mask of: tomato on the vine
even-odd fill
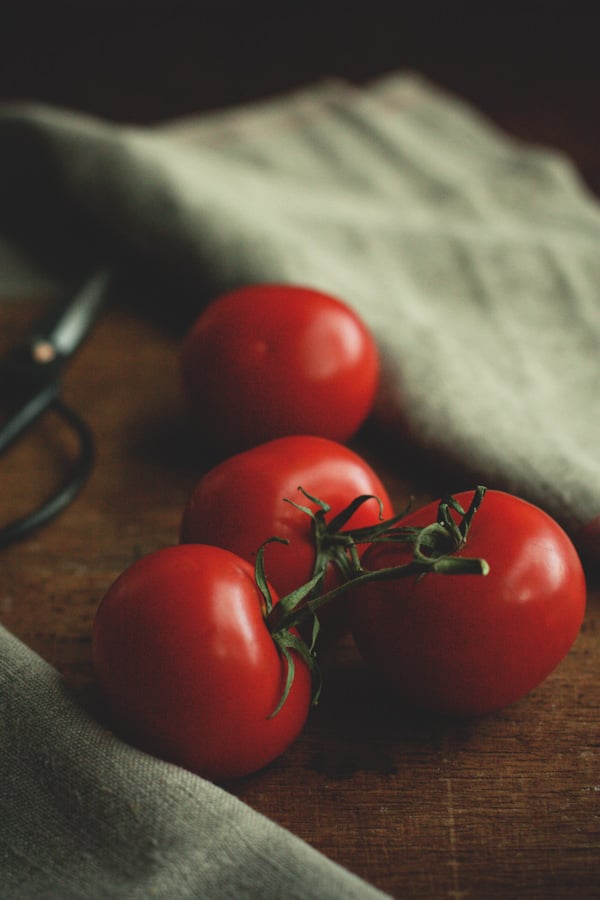
[[[472,522],[465,547],[456,555],[483,558],[490,565],[487,576],[428,574],[420,578],[375,582],[356,587],[351,598],[351,628],[360,653],[371,669],[408,704],[446,714],[477,715],[497,710],[523,697],[547,677],[564,658],[579,632],[585,611],[586,587],[582,567],[573,544],[557,523],[542,510],[510,494],[489,490]],[[373,543],[361,560],[366,570],[378,570],[408,561],[412,548],[402,543]],[[435,503],[404,517],[397,527],[422,526],[436,520]],[[465,509],[474,493],[466,491],[455,498]]]
[[[370,465],[359,455],[346,446],[316,436],[290,436],[271,441],[233,456],[221,462],[199,479],[185,505],[180,528],[180,540],[185,543],[210,543],[230,550],[251,562],[255,559],[258,548],[273,536],[290,542],[286,545],[274,543],[265,547],[265,569],[267,577],[281,597],[311,580],[315,565],[315,545],[312,520],[308,514],[285,500],[290,500],[316,512],[319,506],[298,491],[299,486],[331,507],[327,517],[330,522],[359,495],[372,495],[378,499],[367,500],[357,509],[344,527],[354,529],[369,526],[393,515],[392,503],[384,486]],[[336,613],[333,607],[323,609],[321,617],[325,630],[337,632]],[[326,590],[339,580],[334,567],[330,566],[324,586]]]
[[[305,722],[311,702],[311,671],[304,659],[293,649],[294,677],[289,693],[277,714],[273,716],[284,691],[289,666],[267,627],[265,603],[251,565],[227,550],[201,545],[166,547],[138,560],[119,577],[101,600],[93,625],[93,661],[98,682],[116,724],[124,736],[143,749],[218,782],[258,771],[282,753],[297,737]]]
[[[314,434],[344,442],[356,432],[370,413],[378,384],[379,370],[378,350],[370,331],[356,313],[341,300],[311,288],[288,284],[256,284],[239,288],[215,299],[200,314],[184,339],[182,350],[183,377],[192,412],[202,428],[207,442],[224,456],[287,434]]]

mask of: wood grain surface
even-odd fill
[[[494,716],[460,721],[407,713],[372,684],[348,640],[325,661],[325,691],[300,740],[267,770],[230,787],[239,797],[364,878],[398,898],[594,898],[600,895],[600,592],[591,589],[584,628],[563,664],[533,694]],[[0,84],[3,98],[36,98],[123,119],[146,121],[244,100],[333,73],[360,80],[394,68],[413,67],[471,100],[516,136],[554,146],[571,154],[591,188],[600,191],[600,134],[597,116],[599,66],[576,6],[569,19],[560,4],[532,4],[539,18],[523,13],[453,25],[446,10],[444,31],[427,31],[429,5],[390,35],[385,19],[340,18],[340,4],[322,18],[318,39],[306,16],[295,22],[297,41],[274,4],[259,5],[265,19],[251,19],[233,3],[224,6],[238,30],[225,29],[226,14],[213,11],[213,51],[190,3],[176,3],[169,18],[152,2],[135,30],[135,3],[118,23],[96,9],[96,30],[85,28],[64,2],[48,24],[63,41],[54,56],[36,28],[24,55],[5,43]],[[67,369],[63,397],[86,416],[97,440],[95,472],[73,505],[49,526],[0,554],[0,622],[59,669],[85,703],[93,689],[90,655],[91,624],[99,599],[116,576],[139,555],[176,541],[182,507],[190,487],[209,464],[187,420],[179,388],[179,329],[134,308],[120,306],[109,309]],[[22,512],[66,473],[74,450],[70,436],[48,415],[23,444],[2,456],[2,520]],[[452,485],[411,458],[397,454],[368,429],[353,444],[377,468],[399,507],[413,494],[420,505]],[[0,306],[0,351],[18,341],[45,303],[28,297]],[[25,2],[11,19],[12,34],[23,36]],[[189,27],[193,21],[204,56],[196,57]],[[263,52],[253,60],[248,33]],[[131,41],[134,32],[145,41],[142,46]]]
[[[239,797],[341,863],[396,897],[593,898],[600,888],[599,633],[600,594],[591,592],[584,628],[568,657],[548,680],[524,700],[496,715],[470,721],[454,721],[404,712],[368,678],[349,640],[324,661],[326,689],[300,740],[267,770],[230,787]],[[97,438],[97,463],[92,477],[75,503],[54,522],[26,540],[1,552],[0,621],[60,670],[85,703],[94,685],[90,659],[91,624],[98,601],[113,579],[138,556],[176,540],[183,503],[189,489],[207,465],[188,426],[178,387],[178,338],[131,312],[116,309],[109,311],[68,369],[63,396],[86,416]],[[50,415],[25,442],[2,458],[3,516],[16,515],[66,473],[73,448]],[[378,445],[367,432],[354,445],[376,466],[399,506],[413,494],[419,504],[434,496],[426,473]],[[39,305],[25,302],[0,307],[2,345],[21,335]]]

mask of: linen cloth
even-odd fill
[[[292,281],[335,293],[360,312],[378,339],[385,366],[377,417],[415,448],[492,486],[507,489],[539,504],[570,530],[600,513],[599,401],[600,373],[600,211],[568,161],[555,153],[512,141],[470,108],[415,76],[398,74],[361,88],[333,81],[250,107],[172,122],[153,129],[127,128],[65,111],[42,107],[5,109],[0,118],[0,227],[59,259],[125,258],[130,266],[163,273],[169,286],[165,304],[202,303],[215,292],[253,281]]]
[[[58,673],[4,629],[0,628],[0,895],[3,900],[114,900],[149,900],[276,898],[298,900],[374,900],[384,896],[223,790],[186,771],[153,758],[119,741],[82,709],[70,695]]]
[[[489,486],[509,490],[539,504],[571,531],[600,512],[600,256],[600,213],[567,159],[544,148],[526,146],[501,133],[474,110],[410,73],[396,73],[360,89],[335,80],[251,106],[144,128],[127,127],[45,106],[17,105],[0,109],[0,227],[8,238],[0,248],[0,294],[17,294],[43,281],[51,258],[64,272],[113,259],[132,270],[157,272],[169,290],[163,301],[195,311],[214,293],[253,281],[297,282],[337,294],[361,314],[378,339],[385,367],[376,416],[389,435]],[[0,629],[0,878],[9,898],[70,896],[247,897],[369,897],[373,891],[222,791],[189,774],[138,753],[102,730],[66,693],[57,674]]]

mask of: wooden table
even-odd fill
[[[377,886],[401,898],[590,898],[600,896],[600,680],[598,671],[600,594],[591,590],[585,623],[577,642],[559,669],[527,698],[500,713],[476,721],[448,721],[424,715],[400,714],[389,696],[375,696],[350,642],[343,643],[328,666],[324,696],[298,743],[268,769],[234,788],[242,799]],[[86,416],[96,436],[98,453],[94,474],[74,504],[58,520],[21,543],[1,551],[0,621],[64,673],[67,680],[84,695],[91,685],[90,632],[95,608],[108,585],[135,557],[176,540],[181,510],[187,493],[206,465],[185,416],[177,379],[180,332],[131,308],[110,308],[69,367],[64,397]],[[170,113],[197,110],[289,87],[327,72],[363,79],[390,68],[414,67],[474,101],[514,134],[570,152],[591,187],[600,190],[600,136],[597,119],[598,63],[592,60],[582,27],[578,47],[562,46],[560,22],[537,41],[533,17],[495,24],[514,36],[512,69],[503,43],[491,48],[488,29],[457,28],[428,41],[425,19],[393,42],[384,26],[367,28],[363,57],[357,51],[361,23],[355,16],[347,27],[345,42],[324,46],[334,33],[334,16],[324,17],[314,66],[296,49],[285,70],[281,48],[281,18],[265,3],[265,33],[276,49],[274,71],[258,59],[255,79],[239,79],[251,57],[239,38],[226,66],[215,52],[195,64],[189,39],[161,92],[158,87],[166,56],[150,78],[150,48],[158,46],[157,25],[145,18],[145,45],[139,49],[140,68],[125,64],[128,26],[133,34],[133,19],[125,16],[111,39],[117,62],[70,81],[68,66],[87,52],[96,62],[109,39],[107,28],[66,43],[61,63],[43,56],[35,75],[13,50],[12,83],[0,78],[5,94],[36,97],[125,119],[149,121]],[[19,512],[60,477],[74,448],[50,417],[28,442],[2,459],[3,519]],[[399,506],[413,493],[420,504],[434,495],[434,475],[390,454],[368,431],[354,444],[378,469]],[[0,307],[0,350],[21,337],[42,304],[29,297]],[[170,41],[189,32],[189,4],[181,3],[166,32]],[[125,89],[113,83],[115,65]]]

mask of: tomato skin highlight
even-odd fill
[[[305,663],[295,654],[295,676],[291,691],[278,715],[269,719],[282,694],[287,667],[264,622],[261,594],[255,583],[253,567],[227,550],[208,546],[170,546],[140,559],[119,576],[100,603],[94,620],[92,650],[97,680],[120,732],[139,747],[216,782],[240,777],[264,767],[283,752],[297,737],[305,722],[311,702],[311,675]]]
[[[547,677],[567,654],[579,631],[585,614],[586,590],[584,574],[574,546],[559,525],[542,510],[514,496],[499,491],[488,491],[471,525],[466,546],[457,555],[487,559],[491,570],[487,576],[428,574],[420,580],[374,583],[357,590],[351,601],[351,629],[359,651],[370,668],[409,705],[445,714],[469,716],[485,714],[505,707],[527,694]],[[407,561],[411,551],[399,544],[373,544],[362,558],[366,569],[377,569]],[[403,518],[399,526],[424,525],[436,519],[436,503]],[[455,495],[466,510],[473,492]]]
[[[266,546],[264,557],[267,578],[281,597],[309,581],[313,574],[315,555],[311,521],[308,515],[285,501],[285,497],[316,511],[317,506],[298,491],[298,486],[331,505],[330,517],[337,515],[357,496],[368,493],[379,498],[384,519],[393,516],[392,503],[382,482],[366,461],[349,448],[321,437],[309,436],[290,436],[271,441],[233,456],[221,462],[198,480],[186,503],[180,526],[180,540],[185,543],[210,543],[228,549],[253,563],[258,547],[274,536],[290,541],[288,545],[274,543]],[[374,498],[365,502],[350,519],[345,528],[357,528],[375,524],[380,520],[380,506]],[[320,616],[325,632],[331,635],[344,630],[344,622],[334,623],[333,608],[325,607]],[[340,580],[331,569],[325,584],[330,588]]]
[[[340,300],[311,288],[286,284],[257,284],[243,287],[218,297],[201,312],[183,341],[181,355],[183,378],[191,410],[207,442],[225,456],[287,434],[317,434],[343,443],[355,434],[370,413],[378,386],[379,354],[372,335],[360,318]]]

